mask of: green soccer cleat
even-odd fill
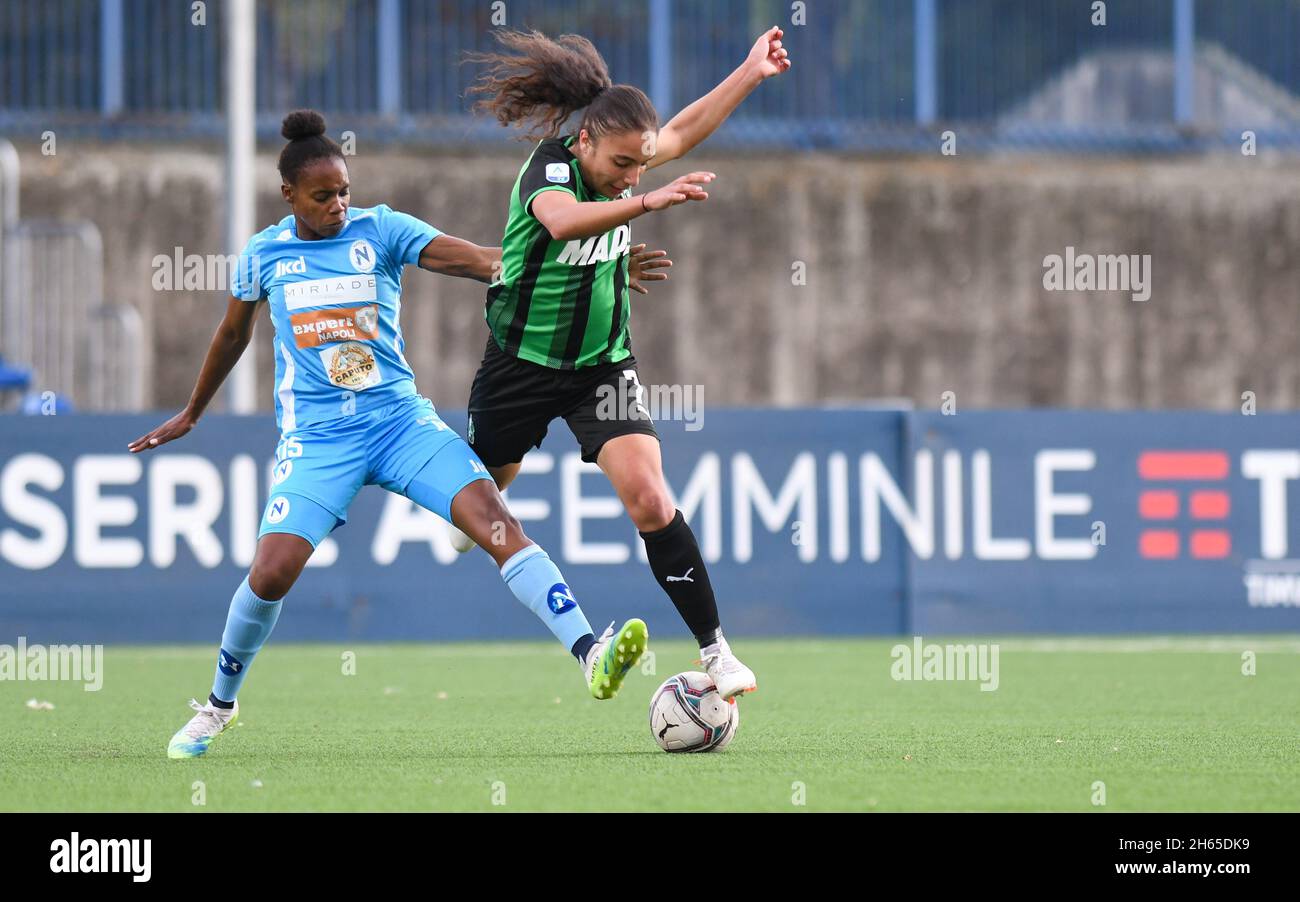
[[[236,721],[238,714],[238,703],[228,711],[209,704],[200,705],[197,700],[191,699],[189,705],[198,713],[170,739],[167,756],[172,759],[196,758],[205,754],[213,739]]]
[[[618,632],[614,634],[613,621],[592,647],[583,663],[583,670],[592,696],[599,700],[613,698],[618,692],[628,671],[637,664],[648,646],[648,628],[642,620],[634,618],[627,621]]]

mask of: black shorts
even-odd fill
[[[644,434],[658,437],[644,400],[634,358],[572,370],[556,370],[505,354],[489,335],[483,359],[474,379],[468,404],[469,418],[466,439],[486,466],[496,467],[519,462],[530,448],[540,447],[552,419],[563,417],[581,446],[582,461],[595,462],[603,445],[612,438],[629,434]]]

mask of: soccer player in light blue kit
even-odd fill
[[[348,173],[340,146],[326,136],[324,118],[312,110],[299,110],[284,118],[282,133],[288,141],[279,158],[283,196],[293,213],[253,237],[241,255],[225,319],[215,334],[187,409],[128,446],[136,453],[184,436],[194,425],[249,342],[259,304],[268,301],[275,330],[275,406],[281,436],[254,563],[231,601],[208,702],[189,702],[197,714],[169,741],[169,758],[197,758],[238,715],[237,694],[257,654],[275,626],[285,597],[319,541],[345,521],[349,504],[362,485],[375,484],[406,497],[455,524],[492,555],[507,586],[579,661],[593,697],[612,698],[646,647],[647,629],[641,619],[628,620],[615,636],[612,626],[597,640],[557,566],[522,532],[481,461],[462,439],[442,422],[431,402],[417,393],[399,325],[401,271],[406,265],[489,282],[501,252],[443,234],[425,222],[382,205],[367,209],[350,209]]]

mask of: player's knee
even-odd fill
[[[488,470],[496,485],[499,491],[504,491],[510,484],[517,474],[521,464],[515,463],[496,467],[489,466]]]
[[[298,569],[291,561],[273,556],[266,558],[259,556],[251,569],[249,576],[249,586],[257,597],[267,601],[274,601],[283,598],[289,591],[297,577]]]
[[[629,515],[639,530],[645,533],[661,529],[671,523],[675,514],[675,508],[667,493],[661,486],[649,484],[636,488],[629,496],[627,507]]]

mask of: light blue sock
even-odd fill
[[[577,641],[593,631],[559,570],[540,546],[531,545],[514,554],[501,568],[503,580],[520,602],[537,616],[564,646],[566,651],[571,650]]]
[[[222,640],[212,692],[213,699],[233,703],[255,656],[270,635],[277,621],[282,606],[281,601],[267,601],[260,598],[252,591],[246,576],[232,598]]]

